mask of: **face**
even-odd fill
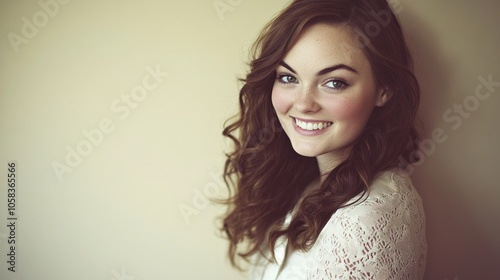
[[[302,156],[327,158],[331,162],[340,162],[345,159],[353,143],[359,136],[363,130],[375,106],[383,106],[388,99],[388,94],[381,89],[377,89],[370,64],[361,49],[357,48],[349,27],[337,25],[321,24],[315,24],[304,31],[298,41],[286,55],[276,70],[276,79],[272,92],[272,103],[282,126],[289,138],[295,151]]]

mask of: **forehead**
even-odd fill
[[[299,70],[301,66],[311,68],[322,68],[342,63],[361,70],[370,66],[363,51],[356,42],[355,32],[352,31],[351,27],[341,24],[334,24],[318,23],[309,27],[304,30],[295,44],[285,56],[283,60]]]

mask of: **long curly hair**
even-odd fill
[[[416,140],[418,136],[415,127],[420,95],[419,85],[413,73],[413,63],[399,22],[386,0],[295,0],[265,26],[253,46],[249,72],[243,80],[239,96],[240,113],[226,122],[223,132],[233,143],[233,150],[227,154],[223,175],[229,190],[229,198],[223,202],[229,207],[223,219],[223,230],[230,242],[229,255],[232,265],[240,269],[239,259],[247,260],[256,253],[264,254],[266,249],[272,252],[278,237],[286,237],[292,249],[305,251],[310,249],[330,217],[350,200],[358,195],[366,193],[374,178],[381,172],[398,166],[400,157],[409,158],[410,153],[418,149]],[[299,38],[305,28],[316,23],[344,24],[350,28],[358,47],[362,49],[370,64],[378,87],[384,87],[392,93],[391,99],[383,106],[375,108],[364,130],[354,144],[346,160],[331,171],[318,189],[303,195],[307,185],[320,177],[319,168],[315,158],[301,156],[294,151],[288,138],[281,127],[271,101],[271,93],[276,77],[275,71],[280,62]],[[283,225],[284,219],[299,202],[298,208],[288,226]]]

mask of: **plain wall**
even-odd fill
[[[157,0],[133,1],[70,1],[66,4],[45,0],[39,3],[55,3],[44,9],[37,1],[0,1],[0,8],[0,162],[0,279],[110,279],[121,280],[132,276],[136,279],[243,279],[243,275],[231,268],[226,256],[227,243],[219,235],[217,218],[225,208],[207,203],[207,196],[225,194],[225,188],[220,178],[227,141],[221,137],[222,123],[237,110],[238,78],[245,73],[248,49],[259,31],[288,1],[236,0],[161,1]],[[426,279],[498,279],[500,255],[500,204],[496,201],[500,195],[498,174],[500,163],[499,86],[481,89],[481,100],[473,97],[482,77],[500,82],[498,24],[500,5],[498,1],[400,0],[395,2],[416,61],[416,71],[422,87],[421,115],[426,155],[411,177],[423,197],[427,218],[429,252]],[[7,217],[7,162],[17,161],[16,224],[16,273],[7,271],[8,238]],[[430,140],[436,128],[447,138],[439,143]],[[465,102],[464,113],[455,112],[456,106]]]

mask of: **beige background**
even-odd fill
[[[206,195],[225,194],[220,179],[225,143],[220,134],[223,121],[237,110],[237,76],[244,73],[248,47],[264,24],[288,2],[256,0],[138,1],[70,1],[50,6],[51,14],[47,16],[38,1],[2,1],[0,8],[0,147],[0,279],[116,279],[244,279],[239,273],[231,269],[225,256],[226,242],[217,235],[215,218],[224,211],[221,207],[207,204]],[[423,95],[421,115],[425,140],[436,128],[446,134],[446,141],[436,144],[412,176],[424,200],[428,222],[429,260],[426,279],[498,279],[500,256],[500,181],[498,177],[500,162],[500,134],[498,127],[500,100],[500,86],[493,87],[490,96],[476,103],[473,95],[479,83],[478,76],[500,81],[499,32],[500,4],[496,0],[468,1],[395,0],[414,54]],[[6,184],[7,163],[10,159],[18,162],[17,217],[17,261],[15,274],[7,271]],[[169,73],[153,88],[148,68]],[[70,154],[73,166],[67,166],[68,151],[79,149],[85,154],[79,161]],[[463,104],[465,99],[468,110],[462,115],[452,111],[454,104]],[[142,96],[139,91],[144,78],[152,89]],[[93,135],[95,145],[88,146],[84,130]],[[135,95],[130,106],[123,99]],[[217,13],[214,3],[227,10]],[[96,131],[101,126],[104,131],[101,139]],[[16,43],[11,43],[12,32],[16,34]],[[60,181],[53,165],[59,166]],[[37,23],[36,29],[23,26]]]

